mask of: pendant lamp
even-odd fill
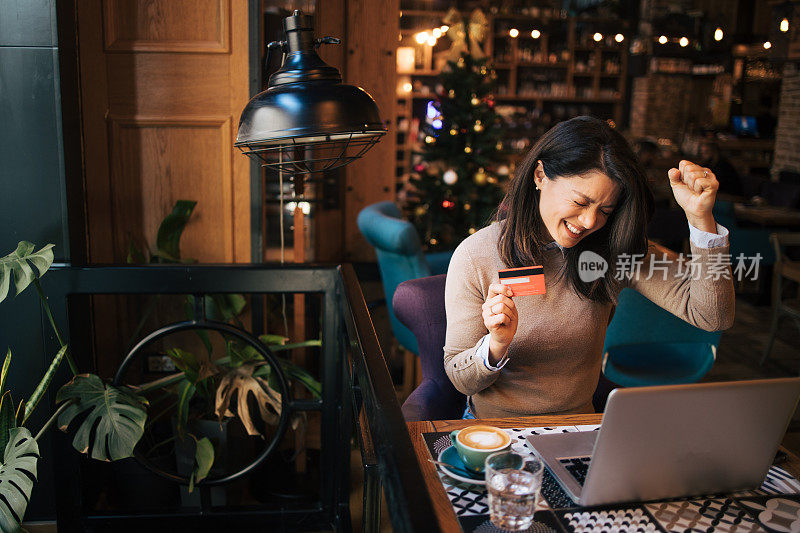
[[[296,10],[282,22],[287,39],[268,44],[269,49],[280,46],[283,56],[281,68],[270,76],[268,88],[251,99],[242,112],[235,145],[250,157],[260,161],[263,166],[294,175],[331,170],[346,165],[366,153],[387,131],[379,116],[378,108],[371,96],[361,88],[343,84],[340,73],[321,59],[315,50],[322,44],[337,44],[340,40],[330,37],[314,39],[312,18]]]

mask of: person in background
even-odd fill
[[[716,177],[719,183],[719,192],[733,196],[743,196],[743,191],[740,176],[731,162],[721,155],[719,148],[716,142],[712,140],[704,140],[700,145],[699,153],[702,165],[708,168]]]
[[[468,396],[464,418],[477,418],[593,412],[592,399],[600,373],[605,332],[618,295],[624,286],[634,288],[658,305],[699,328],[712,331],[730,328],[734,314],[734,289],[729,263],[716,260],[728,252],[727,230],[716,224],[712,212],[719,183],[711,170],[683,160],[665,176],[690,228],[693,267],[650,251],[645,229],[653,211],[653,200],[641,164],[623,136],[602,121],[588,116],[561,122],[540,138],[526,157],[499,208],[495,222],[465,239],[454,252],[447,275],[445,294],[447,325],[443,363],[447,374],[457,390]],[[513,286],[500,284],[498,271],[509,268],[542,266],[545,293],[515,297]],[[580,263],[586,259],[607,264],[609,270],[598,277],[581,275]],[[647,267],[652,257],[660,261],[659,270],[648,276]],[[642,264],[641,270],[624,268],[630,258]],[[728,275],[710,276],[712,270]]]

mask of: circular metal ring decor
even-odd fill
[[[281,395],[281,412],[275,435],[259,456],[250,463],[234,473],[218,478],[207,478],[199,482],[198,485],[212,486],[226,484],[236,480],[248,474],[261,464],[278,444],[286,431],[289,419],[289,412],[290,408],[288,400],[289,390],[284,374],[278,362],[272,352],[249,333],[241,329],[222,322],[203,320],[191,320],[170,324],[162,327],[149,334],[135,345],[128,353],[118,369],[113,381],[114,386],[119,386],[127,370],[140,351],[147,345],[161,338],[177,332],[189,330],[211,330],[231,335],[253,347],[270,365],[277,378]],[[136,449],[133,456],[143,466],[157,475],[177,483],[185,485],[189,484],[189,478],[159,468],[146,458]]]

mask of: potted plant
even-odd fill
[[[60,429],[74,431],[73,446],[80,452],[102,461],[114,461],[131,457],[152,419],[167,413],[174,413],[177,448],[193,449],[194,463],[189,474],[189,490],[209,474],[216,456],[211,436],[204,436],[197,421],[213,419],[218,426],[227,420],[240,422],[249,435],[263,435],[281,414],[281,399],[275,383],[275,372],[262,355],[263,350],[223,336],[225,353],[214,359],[212,345],[205,332],[198,332],[207,352],[201,356],[180,348],[168,349],[167,354],[177,367],[175,374],[136,386],[107,383],[95,374],[80,373],[56,324],[39,281],[53,263],[52,243],[36,251],[33,244],[22,241],[16,250],[0,259],[0,303],[8,297],[12,283],[17,295],[31,286],[35,287],[51,326],[61,346],[48,368],[28,398],[15,403],[5,385],[13,354],[9,349],[0,368],[0,524],[1,531],[20,531],[27,504],[34,487],[40,455],[37,441],[48,428],[57,422]],[[180,236],[194,208],[195,202],[178,202],[159,228],[155,253],[150,254],[150,260],[156,262],[181,262],[179,251]],[[59,367],[66,360],[74,378],[60,388],[56,397],[57,410],[35,434],[26,426]],[[207,312],[222,322],[237,322],[246,304],[242,295],[204,296]],[[307,372],[284,358],[274,357],[287,379],[303,386],[318,397],[322,386]],[[259,338],[260,343],[277,351],[299,347],[320,345],[320,341],[312,340],[290,345],[280,336],[266,335]],[[156,414],[150,412],[156,392],[162,405],[166,399],[173,405]],[[304,422],[301,414],[292,419],[292,426],[301,430]],[[137,336],[144,323],[144,317],[136,329]],[[130,256],[133,260],[137,254],[132,245]],[[188,309],[193,309],[191,296]]]

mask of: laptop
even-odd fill
[[[609,396],[601,427],[596,431],[534,435],[527,437],[553,476],[576,504],[586,506],[732,492],[757,488],[763,483],[797,405],[800,394],[800,377],[760,380],[614,389]]]

